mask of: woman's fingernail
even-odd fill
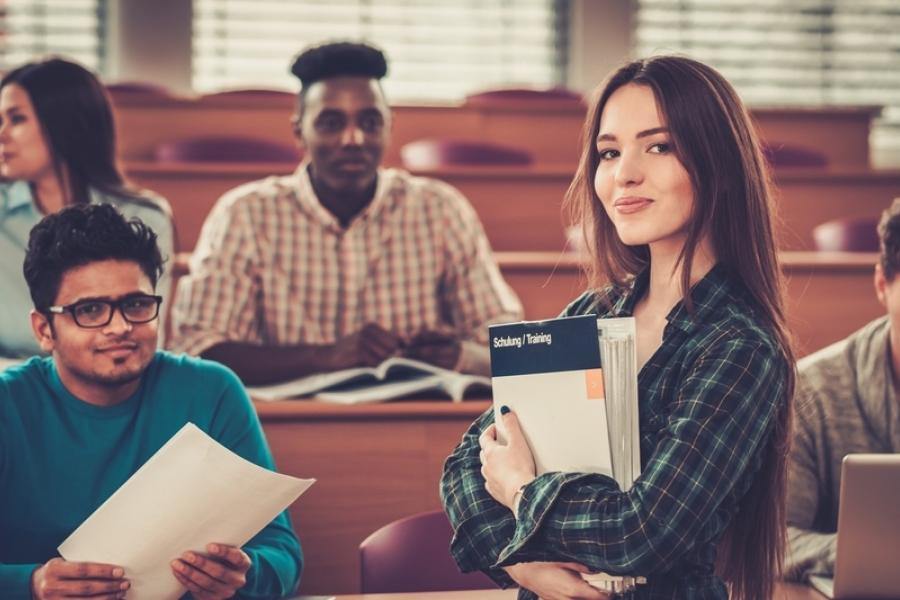
[[[504,415],[510,412],[510,410],[508,406],[504,405],[502,405],[500,409],[501,414]]]

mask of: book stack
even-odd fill
[[[599,319],[594,315],[495,325],[489,330],[494,411],[499,440],[504,444],[507,437],[500,418],[500,407],[507,406],[516,414],[535,461],[536,473],[559,472],[600,473],[613,478],[623,492],[629,490],[641,472],[635,322],[632,317]],[[582,576],[588,583],[606,592],[623,593],[646,581],[643,577],[597,573]]]

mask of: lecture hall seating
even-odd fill
[[[523,149],[531,154],[534,163],[526,166],[448,166],[418,171],[424,175],[439,177],[460,188],[472,202],[481,217],[495,250],[557,250],[564,247],[564,225],[559,209],[578,160],[584,105],[556,100],[533,103],[514,102],[480,105],[476,102],[455,106],[395,106],[392,142],[386,152],[386,164],[400,165],[403,145],[422,138],[478,140]],[[184,136],[250,136],[292,148],[295,144],[289,122],[296,99],[284,92],[265,93],[249,90],[192,98],[159,97],[113,93],[119,130],[121,154],[129,177],[137,184],[155,190],[170,200],[179,226],[181,250],[191,250],[208,209],[223,192],[242,183],[269,175],[290,173],[296,165],[293,161],[189,166],[161,163],[153,157],[159,145]],[[786,108],[757,109],[752,112],[762,137],[780,147],[815,148],[827,163],[826,167],[775,168],[775,177],[782,220],[781,247],[787,250],[814,250],[812,229],[821,222],[848,215],[875,216],[900,192],[900,171],[869,169],[868,129],[877,111],[863,107],[818,109]],[[510,210],[516,215],[516,229],[508,227]]]
[[[406,515],[438,508],[437,483],[443,461],[469,423],[488,406],[486,402],[419,401],[350,407],[303,401],[256,404],[279,468],[291,474],[317,477],[320,481],[290,509],[306,551],[307,567],[301,593],[347,593],[357,591],[358,543],[375,528]],[[486,108],[475,105],[396,107],[394,111],[394,139],[385,159],[399,165],[399,150],[405,142],[428,137],[478,138],[528,149],[536,160],[529,168],[452,168],[424,172],[448,180],[469,196],[485,223],[503,273],[522,298],[528,319],[553,316],[584,287],[578,256],[561,252],[564,240],[560,204],[578,157],[583,107],[562,106]],[[753,111],[762,139],[823,149],[827,167],[779,169],[775,172],[785,223],[782,261],[789,284],[788,319],[798,339],[798,356],[841,338],[883,311],[872,293],[871,276],[875,255],[795,252],[812,249],[812,229],[821,222],[838,216],[878,214],[900,191],[900,171],[872,171],[868,165],[868,130],[875,111],[866,107],[839,109],[761,109]],[[187,230],[182,251],[192,247],[206,211],[224,190],[273,173],[289,173],[296,165],[287,163],[199,165],[166,165],[152,160],[154,146],[174,135],[253,135],[292,145],[289,120],[295,100],[287,95],[253,98],[243,93],[214,98],[184,99],[116,98],[122,153],[130,177],[172,200],[180,230]],[[509,212],[515,213],[517,228],[509,227]],[[185,201],[184,190],[191,190],[191,201]]]

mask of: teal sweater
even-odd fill
[[[63,386],[51,358],[36,358],[0,373],[0,598],[8,600],[30,600],[30,575],[37,566],[58,555],[55,548],[188,421],[237,454],[261,466],[275,469],[257,416],[238,378],[229,369],[212,362],[158,351],[145,373],[140,387],[132,397],[113,407],[100,407],[80,401]],[[242,547],[252,560],[247,583],[238,598],[271,598],[287,595],[296,588],[302,567],[302,551],[285,511]]]

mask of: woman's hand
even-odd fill
[[[502,446],[497,439],[497,430],[495,424],[490,425],[478,439],[481,448],[480,459],[482,465],[481,472],[485,482],[485,488],[493,498],[511,510],[515,510],[514,504],[516,492],[535,478],[535,467],[532,454],[523,434],[516,415],[504,406],[501,410],[501,417],[508,443]]]
[[[588,568],[577,563],[561,562],[529,562],[512,565],[504,569],[520,587],[530,590],[543,600],[608,600],[611,596],[593,587],[582,579],[581,574],[590,572]]]

